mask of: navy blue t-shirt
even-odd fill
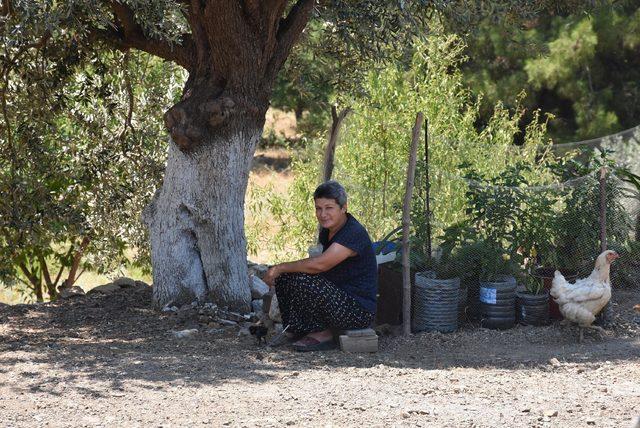
[[[331,269],[320,274],[354,298],[366,310],[371,313],[375,313],[376,309],[377,279],[377,263],[371,240],[366,230],[351,214],[347,213],[347,221],[341,229],[336,232],[332,239],[328,240],[328,229],[323,228],[319,235],[319,240],[323,247],[323,252],[327,250],[332,243],[337,243],[352,250],[358,254],[346,259]]]

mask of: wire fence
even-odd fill
[[[437,205],[426,211],[427,190],[417,189],[412,208],[410,247],[412,330],[451,332],[468,323],[496,329],[508,328],[517,323],[543,325],[561,317],[558,308],[548,294],[556,269],[569,281],[589,276],[594,268],[595,260],[604,248],[616,251],[620,257],[612,264],[611,281],[613,288],[640,289],[640,196],[638,186],[610,167],[603,176],[598,169],[578,176],[579,171],[566,171],[565,180],[545,185],[528,185],[525,177],[527,170],[510,168],[499,176],[488,179],[473,173],[457,174],[431,169],[432,180],[445,180],[462,187],[465,197],[465,215],[457,221],[438,217]],[[398,251],[394,261],[380,264],[378,323],[398,324],[402,322],[402,273]],[[383,242],[375,244],[382,259],[398,249],[399,231],[385,239],[396,243]],[[433,189],[428,195],[430,201],[443,200]]]

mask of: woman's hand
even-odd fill
[[[276,278],[280,275],[280,273],[278,269],[278,265],[277,265],[270,267],[264,276],[263,279],[264,282],[271,287],[274,287]]]

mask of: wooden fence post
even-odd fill
[[[432,256],[432,238],[431,221],[430,198],[430,188],[429,163],[429,150],[428,119],[425,119],[424,125],[425,129],[425,212],[427,241],[426,252],[430,260]]]
[[[606,168],[603,166],[600,171],[599,186],[600,205],[599,206],[600,210],[599,214],[600,226],[600,242],[601,252],[604,252],[607,248],[606,220]]]
[[[403,334],[407,337],[411,332],[411,286],[410,263],[409,257],[410,253],[409,244],[411,202],[414,184],[418,143],[420,138],[420,131],[424,122],[423,112],[418,112],[413,130],[407,173],[406,187],[403,206],[403,213],[402,224],[403,228],[402,239],[403,290]]]
[[[600,168],[599,187],[599,204],[600,236],[600,249],[602,253],[607,250],[607,238],[606,225],[607,221],[606,214],[606,167],[604,166]],[[612,311],[610,303],[607,303],[597,316],[596,321],[596,325],[605,325],[609,324],[612,318]]]

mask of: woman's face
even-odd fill
[[[346,216],[347,206],[346,204],[341,208],[334,199],[319,198],[315,200],[315,211],[318,222],[323,228],[329,229],[333,229],[339,226],[343,223]]]

